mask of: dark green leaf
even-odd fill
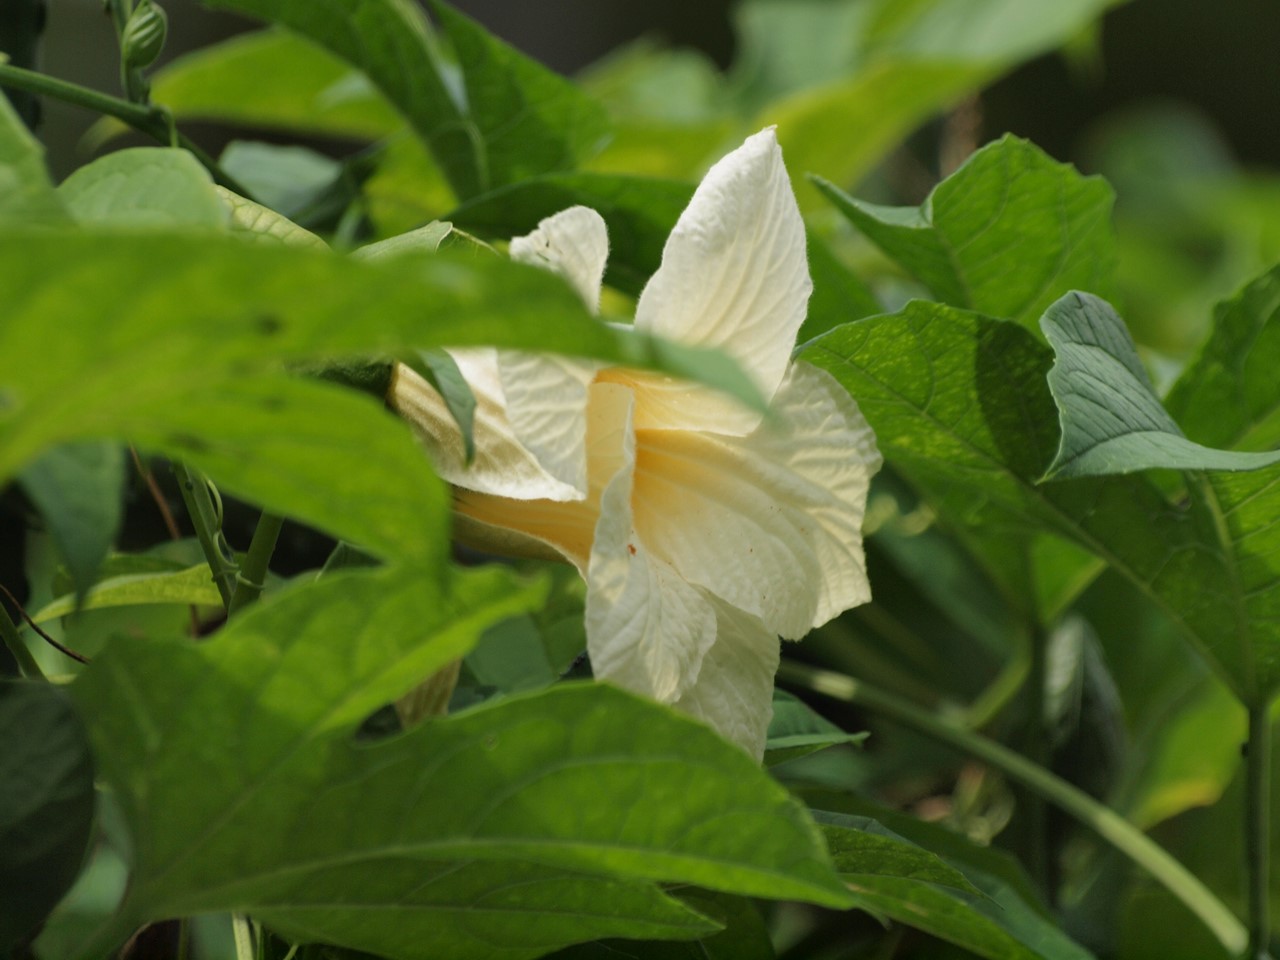
[[[68,220],[67,215],[52,186],[44,162],[42,147],[15,112],[7,97],[0,96],[0,225],[62,224]]]
[[[861,907],[937,936],[991,960],[1088,960],[1092,955],[1070,939],[1033,904],[1022,898],[1013,886],[969,862],[963,862],[963,873],[947,862],[871,819],[841,814],[818,813],[838,868]],[[951,847],[967,845],[963,838],[955,837]]]
[[[175,148],[140,147],[127,149],[108,154],[77,170],[60,185],[57,192],[73,218],[81,224],[110,227],[184,228],[223,229],[229,222],[229,211],[219,196],[209,174],[188,151]]]
[[[977,151],[966,163],[934,189],[921,207],[884,207],[855,200],[825,180],[814,178],[818,187],[854,225],[943,302],[1032,325],[1050,303],[1074,287],[1107,295],[1111,288],[1116,246],[1109,221],[1114,194],[1102,178],[1081,176],[1071,167],[1054,161],[1029,142],[1008,136]]]
[[[469,134],[480,149],[476,189],[460,193],[465,198],[542,174],[573,169],[602,147],[610,128],[603,108],[571,83],[492,35],[478,23],[439,0],[432,0],[431,9],[441,21],[462,72]]]
[[[797,697],[784,691],[775,690],[773,701],[773,716],[768,729],[764,761],[767,766],[773,766],[795,758],[807,755],[837,744],[859,744],[866,738],[867,733],[847,733],[815,712]]]
[[[81,867],[89,841],[94,813],[93,764],[85,731],[68,698],[60,690],[47,684],[0,681],[0,785],[0,886],[0,951],[6,952],[32,934],[71,885]]]
[[[847,902],[806,811],[736,749],[696,723],[603,685],[571,685],[430,723],[372,744],[353,741],[352,732],[365,716],[467,650],[485,625],[541,603],[543,592],[493,568],[457,574],[447,593],[396,571],[337,574],[261,601],[203,646],[117,640],[72,689],[90,716],[101,768],[119,797],[138,854],[120,929],[147,918],[226,909],[246,910],[291,938],[339,943],[395,957],[531,957],[561,944],[604,936],[691,937],[707,933],[708,923],[664,895],[651,881],[680,881],[755,895],[802,898],[837,907]],[[383,923],[389,903],[397,906],[397,924]]]
[[[488,238],[506,239],[533,231],[540,220],[578,203],[595,209],[607,222],[610,246],[606,282],[626,292],[637,293],[659,265],[667,237],[692,195],[692,186],[674,181],[594,173],[548,174],[472,199],[447,215],[451,222]]]
[[[22,470],[18,481],[39,511],[71,574],[76,594],[82,597],[94,582],[98,568],[109,552],[119,529],[123,512],[124,456],[119,444],[99,440],[61,445],[49,450]]]
[[[1124,323],[1106,302],[1090,294],[1072,292],[1051,306],[1040,323],[1057,357],[1048,382],[1058,405],[1062,434],[1057,455],[1046,471],[1046,479],[1119,474],[1156,467],[1189,470],[1254,470],[1280,462],[1280,454],[1213,449],[1188,440],[1158,399]]]
[[[841,324],[883,312],[883,308],[871,290],[844,264],[840,261],[825,241],[810,231],[808,237],[809,268],[813,284],[806,318],[797,335],[797,343],[803,343]]]
[[[470,463],[475,454],[475,447],[473,433],[476,402],[475,397],[452,356],[443,349],[418,352],[420,364],[412,366],[422,373],[441,395],[463,438],[465,462]]]

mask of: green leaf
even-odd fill
[[[62,224],[68,220],[67,215],[54,190],[45,167],[42,147],[15,112],[7,97],[0,97],[0,225]]]
[[[775,690],[773,701],[773,716],[768,729],[764,761],[766,766],[773,766],[795,758],[807,755],[837,744],[859,744],[868,737],[866,733],[847,733],[815,712],[797,697],[785,691]]]
[[[56,443],[90,437],[121,437],[194,464],[250,499],[353,540],[386,557],[438,556],[444,542],[443,492],[408,431],[365,400],[316,384],[296,382],[277,372],[279,362],[472,344],[555,350],[659,369],[726,388],[761,407],[760,399],[740,369],[720,353],[659,340],[598,322],[558,277],[501,259],[435,255],[362,263],[321,251],[244,244],[231,237],[79,234],[0,237],[0,296],[9,306],[0,333],[0,477],[6,477]],[[50,341],[46,331],[55,321],[62,335]]]
[[[803,343],[841,324],[883,312],[883,308],[870,288],[847,267],[824,240],[810,230],[808,238],[809,269],[813,284],[806,317],[797,335],[797,343]]]
[[[123,513],[124,457],[120,444],[101,441],[89,441],[62,445],[49,450],[21,471],[19,482],[40,513],[71,574],[77,596],[82,597],[94,582],[98,569],[108,554],[119,530]]]
[[[94,770],[86,732],[64,692],[48,684],[0,681],[0,782],[6,785],[0,792],[0,903],[0,950],[6,953],[36,932],[41,922],[67,891],[81,868],[87,850],[94,816]]]
[[[475,396],[453,357],[443,349],[418,352],[420,363],[412,366],[425,376],[440,394],[462,435],[465,461],[469,464],[475,455],[475,447],[473,434],[476,404]]]
[[[459,194],[465,198],[549,172],[571,170],[602,147],[610,130],[603,107],[580,91],[577,86],[493,36],[476,21],[438,0],[432,0],[430,7],[442,23],[462,72],[469,133],[480,146],[477,189]]]
[[[230,227],[231,231],[253,241],[273,245],[288,245],[321,249],[327,248],[325,242],[319,237],[285,217],[264,206],[218,186],[215,191],[229,209],[231,217]]]
[[[222,229],[229,221],[228,209],[219,197],[209,174],[188,151],[176,148],[138,147],[110,153],[75,171],[58,188],[58,193],[73,218],[84,226]]]
[[[874,820],[859,816],[821,812],[814,814],[823,827],[839,871],[862,908],[932,934],[991,960],[1088,960],[1092,955],[1061,932],[1055,923],[998,876],[987,872],[966,861],[962,871]],[[965,842],[958,836],[952,844]]]
[[[1166,408],[1189,438],[1207,446],[1238,450],[1270,449],[1280,444],[1280,383],[1274,373],[1280,361],[1280,268],[1273,268],[1247,284],[1237,293],[1216,306],[1210,336],[1195,361],[1187,367],[1166,398]]]
[[[1046,479],[1126,473],[1156,467],[1187,470],[1254,470],[1280,462],[1280,453],[1243,452],[1213,449],[1188,440],[1160,402],[1140,360],[1124,322],[1106,302],[1090,294],[1073,292],[1052,305],[1040,323],[1057,357],[1048,382],[1058,405],[1062,434],[1059,450],[1046,472]]]
[[[144,604],[172,604],[206,606],[221,606],[221,597],[213,581],[207,563],[183,569],[131,574],[109,577],[94,584],[84,596],[80,609],[88,610],[120,606]],[[74,595],[64,595],[52,601],[33,614],[32,619],[38,624],[71,614],[77,610]]]
[[[436,253],[454,228],[449,221],[433,221],[421,227],[359,248],[351,254],[355,259],[375,261],[388,257],[424,252]]]
[[[659,265],[668,235],[692,196],[693,188],[684,182],[596,173],[551,174],[531,179],[470,200],[451,212],[447,218],[459,226],[489,238],[506,239],[533,231],[542,219],[578,203],[595,209],[607,222],[610,248],[605,281],[627,293],[637,293]]]
[[[1046,381],[1051,353],[1021,327],[938,305],[916,302],[895,315],[869,318],[834,330],[804,347],[799,356],[831,371],[859,401],[887,458],[927,495],[943,518],[964,532],[968,543],[1001,581],[1011,584],[1018,573],[1033,579],[1041,545],[1063,539],[1105,561],[1150,596],[1188,638],[1192,639],[1244,701],[1263,696],[1280,681],[1280,636],[1271,628],[1274,575],[1254,551],[1267,551],[1278,508],[1275,478],[1260,474],[1221,474],[1212,480],[1213,497],[1194,497],[1186,506],[1170,503],[1150,479],[1134,475],[1038,484],[1058,442],[1053,403]]]
[[[436,6],[454,50],[466,97],[452,95],[457,70],[443,61],[422,10],[406,0],[347,0],[321,5],[305,0],[206,0],[206,6],[237,11],[286,25],[361,70],[429,146],[457,196],[464,198],[537,174],[574,167],[582,156],[597,148],[606,130],[602,110],[566,81],[491,36],[471,20],[441,4]]]
[[[1072,288],[1109,294],[1115,258],[1115,240],[1109,223],[1114,194],[1102,178],[1081,176],[1071,167],[1054,161],[1029,142],[1008,136],[983,148],[933,190],[920,207],[884,207],[852,199],[826,180],[813,178],[816,185],[854,225],[943,302],[1031,325],[1052,302]]]
[[[806,811],[743,754],[699,724],[604,685],[571,685],[421,725],[399,736],[368,743],[351,736],[363,718],[466,650],[487,624],[542,603],[543,591],[492,568],[457,573],[446,593],[396,571],[336,574],[264,599],[204,645],[118,639],[89,668],[72,690],[92,724],[101,770],[118,797],[136,849],[134,873],[117,930],[149,918],[228,909],[245,910],[289,937],[343,944],[393,957],[531,957],[559,945],[602,936],[689,937],[706,934],[710,925],[661,893],[652,881],[678,881],[755,895],[800,898],[836,907],[848,902]],[[398,923],[383,922],[393,903]]]
[[[151,98],[171,112],[176,119],[210,121],[267,128],[301,134],[375,140],[401,128],[403,119],[362,73],[320,47],[287,30],[269,29],[235,36],[174,59],[152,76]],[[89,145],[97,146],[126,129],[119,121],[101,120],[88,133]]]

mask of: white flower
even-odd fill
[[[688,344],[719,347],[739,361],[771,404],[768,419],[705,387],[649,373],[547,356],[474,349],[453,352],[477,399],[474,462],[465,465],[461,436],[435,390],[410,370],[399,366],[389,397],[398,411],[417,428],[443,477],[454,485],[460,537],[510,554],[564,557],[587,579],[586,630],[594,675],[694,714],[759,758],[763,750],[781,636],[792,640],[870,597],[860,532],[869,480],[881,463],[872,432],[851,397],[828,373],[790,357],[811,289],[803,225],[772,128],[752,136],[708,171],[665,246],[661,265],[638,299],[636,328]],[[592,209],[575,206],[543,221],[533,233],[511,241],[511,256],[561,272],[594,310],[608,253],[605,223]]]

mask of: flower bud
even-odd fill
[[[149,0],[143,0],[134,9],[126,23],[121,39],[121,54],[126,67],[141,68],[148,66],[156,60],[162,49],[167,35],[167,16],[163,8]]]

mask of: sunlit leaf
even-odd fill
[[[943,302],[1018,321],[1031,328],[1051,302],[1073,288],[1109,295],[1116,252],[1110,222],[1113,192],[1101,178],[1080,176],[1072,167],[1057,163],[1027,141],[1008,136],[981,149],[934,190],[920,207],[884,207],[853,199],[825,180],[814,178],[817,186],[855,226]]]

